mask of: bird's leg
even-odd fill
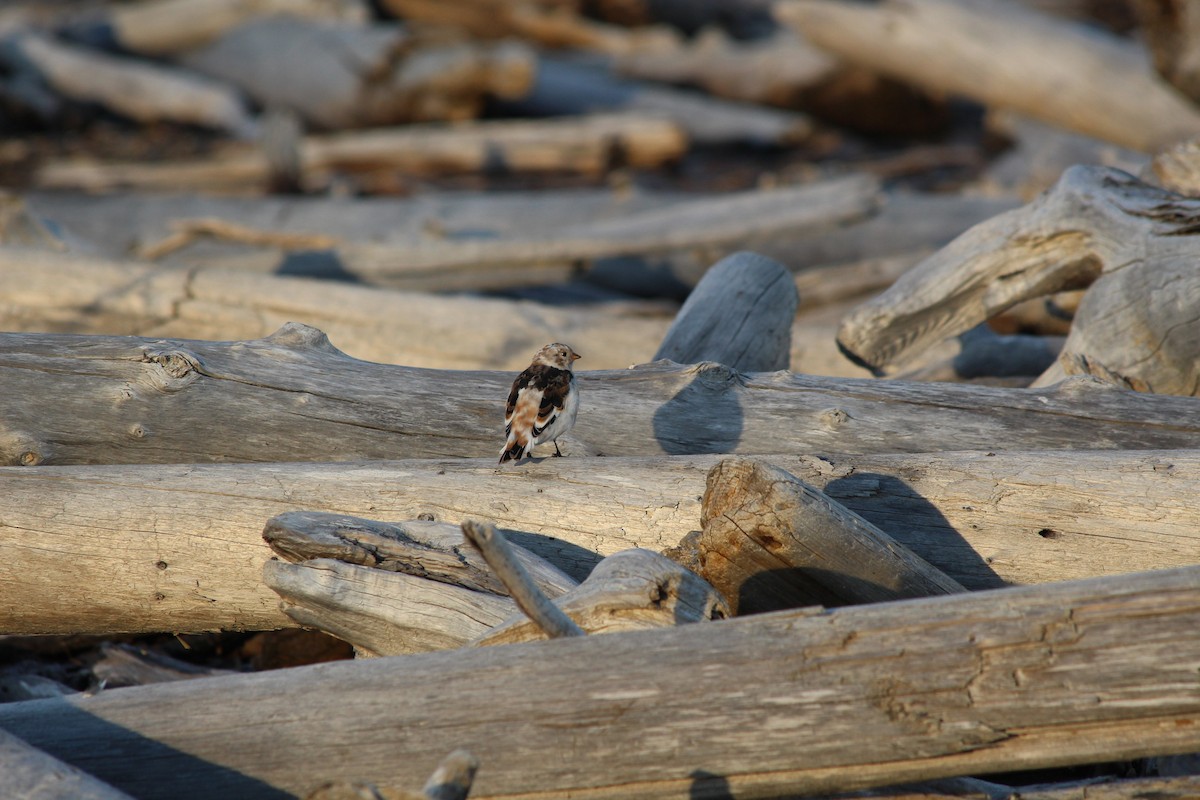
[[[554,441],[556,451],[555,454],[556,457],[561,457],[562,455],[560,451],[556,440],[555,443]]]

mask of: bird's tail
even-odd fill
[[[522,444],[514,438],[510,438],[506,444],[500,455],[499,463],[502,464],[509,460],[518,461],[526,454],[526,446]]]

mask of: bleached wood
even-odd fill
[[[9,41],[55,91],[75,101],[98,103],[116,113],[142,123],[165,121],[203,126],[242,136],[252,135],[255,123],[238,95],[226,85],[176,68],[106,54],[66,44],[36,33],[23,33]]]
[[[874,368],[900,363],[946,336],[959,333],[1022,301],[1066,289],[1088,287],[1058,360],[1066,374],[1088,374],[1145,391],[1193,395],[1200,387],[1200,327],[1195,311],[1200,304],[1200,274],[1192,267],[1199,247],[1195,239],[1200,203],[1145,184],[1126,173],[1103,167],[1074,167],[1067,171],[1053,190],[1028,205],[976,226],[903,276],[892,288],[856,309],[844,320],[838,335],[839,346],[859,362]]]
[[[866,520],[784,470],[755,459],[729,458],[718,463],[708,474],[702,503],[701,532],[694,542],[700,567],[697,572],[720,591],[736,614],[751,613],[812,605],[837,606],[963,592],[963,587]]]
[[[449,748],[468,747],[482,763],[473,792],[478,798],[584,794],[596,798],[687,797],[721,791],[748,796],[830,792],[907,781],[1181,752],[1200,748],[1200,696],[1194,691],[1200,638],[1180,634],[1200,627],[1200,567],[833,610],[812,616],[783,612],[703,625],[282,670],[0,707],[0,727],[140,797],[256,797],[271,789],[298,794],[331,779],[410,785],[423,779]],[[330,737],[354,741],[329,760]],[[570,758],[571,769],[544,768]]]
[[[792,326],[796,315],[797,295],[791,274],[777,262],[750,252],[739,252],[726,257],[712,267],[691,293],[663,338],[654,359],[667,359],[680,363],[718,362],[743,372],[784,370],[789,368]]]
[[[1037,118],[1137,150],[1149,152],[1200,131],[1200,112],[1153,72],[1139,46],[1093,27],[1055,18],[1014,4],[972,0],[888,0],[882,3],[842,2],[835,0],[786,0],[773,6],[778,17],[808,39],[845,59],[914,83],[934,92],[959,94],[993,106],[1011,108]]]
[[[367,181],[373,172],[412,177],[478,172],[497,167],[514,173],[567,172],[597,175],[612,166],[618,152],[634,167],[658,166],[677,158],[688,147],[686,138],[675,122],[642,112],[543,120],[496,120],[447,124],[425,123],[399,127],[304,136],[298,150],[304,186],[315,191],[327,186],[332,176],[340,174]],[[236,192],[263,191],[272,173],[268,157],[256,147],[230,145],[204,160],[157,163],[48,160],[37,168],[33,184],[44,189],[182,191]]]
[[[699,527],[706,474],[719,456],[664,458],[555,458],[527,464],[522,470],[498,470],[490,453],[487,458],[344,464],[269,464],[0,468],[0,493],[5,499],[0,525],[0,580],[7,588],[0,621],[1,633],[139,632],[268,629],[294,624],[278,609],[278,598],[262,581],[263,567],[273,554],[261,538],[266,519],[302,508],[386,519],[413,519],[425,514],[455,525],[468,516],[485,516],[508,529],[529,532],[517,542],[580,580],[605,556],[634,546],[663,551]],[[837,457],[775,456],[765,460],[815,486],[972,590],[1200,563],[1200,519],[1193,498],[1200,495],[1200,455],[1193,450],[1140,452],[1138,451],[989,452]]]
[[[703,578],[662,555],[643,549],[628,549],[604,558],[582,583],[554,600],[553,604],[580,632],[560,635],[577,635],[651,629],[728,618],[732,613],[722,596]],[[494,627],[473,642],[475,646],[509,644],[558,637],[523,615],[517,615]]]
[[[11,800],[133,800],[129,795],[30,745],[15,736],[0,730],[0,794]]]

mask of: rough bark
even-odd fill
[[[118,790],[5,732],[0,731],[0,794],[11,800],[132,800],[131,796]]]
[[[826,0],[791,0],[776,6],[776,15],[811,41],[845,59],[916,84],[932,92],[964,95],[992,106],[1009,108],[1055,124],[1147,153],[1200,131],[1200,112],[1151,71],[1138,45],[1094,28],[1058,19],[1009,3],[912,0],[873,3]]]
[[[0,335],[0,382],[8,389],[0,401],[0,463],[25,466],[100,463],[171,463],[225,461],[340,461],[361,459],[493,455],[501,438],[500,415],[513,378],[511,373],[426,370],[355,361],[334,348],[318,330],[290,324],[266,339],[236,343],[26,334]],[[742,374],[714,362],[688,366],[657,362],[625,370],[582,373],[578,379],[582,411],[565,443],[602,455],[799,452],[925,452],[968,449],[1167,449],[1194,446],[1200,431],[1193,399],[1139,394],[1082,377],[1039,391],[802,376],[783,372]]]
[[[1190,395],[1200,390],[1200,323],[1194,310],[1200,305],[1200,274],[1193,268],[1200,203],[1148,185],[1125,173],[1102,167],[1074,167],[1067,171],[1053,190],[1025,207],[976,226],[902,277],[891,289],[859,307],[845,319],[837,337],[839,344],[851,357],[873,369],[900,362],[945,337],[959,333],[1020,302],[1065,289],[1088,287],[1058,361],[1065,374],[1086,374],[1143,391]]]
[[[465,746],[486,766],[476,777],[476,797],[526,797],[586,793],[592,797],[675,797],[722,792],[759,796],[843,790],[960,775],[1200,750],[1200,698],[1194,690],[1200,638],[1179,634],[1200,627],[1200,567],[842,609],[811,615],[784,612],[703,625],[282,670],[0,706],[0,727],[140,797],[260,797],[266,792],[302,793],[325,781],[350,779],[413,786],[451,749]],[[328,760],[330,737],[355,742]],[[572,769],[544,769],[569,757]]]
[[[302,137],[296,149],[300,188],[314,192],[328,189],[336,175],[369,188],[373,179],[392,186],[407,179],[440,175],[497,171],[513,173],[569,172],[595,176],[620,163],[640,167],[660,166],[681,156],[688,142],[676,123],[637,112],[551,120],[503,120],[414,125]],[[238,192],[266,189],[274,174],[270,155],[255,147],[233,144],[202,160],[159,163],[48,160],[38,168],[32,182],[44,190],[81,189],[94,192],[115,190]]]
[[[0,533],[0,580],[7,588],[0,616],[0,632],[39,634],[269,629],[295,624],[278,608],[278,598],[262,581],[264,566],[273,555],[261,537],[266,519],[299,509],[391,519],[435,518],[455,525],[467,517],[486,517],[509,529],[529,532],[515,541],[581,581],[603,557],[634,546],[663,551],[699,527],[706,474],[719,457],[624,459],[559,458],[530,463],[520,470],[498,470],[491,455],[483,461],[425,460],[385,463],[0,468],[0,494],[6,498]],[[1200,515],[1191,499],[1200,495],[1200,455],[1191,450],[1146,452],[1099,451],[959,453],[822,458],[777,456],[766,460],[821,490],[969,588],[975,589],[1200,564]],[[380,581],[407,583],[402,575],[366,569]],[[325,568],[332,583],[338,561]]]
[[[787,370],[790,365],[792,325],[796,315],[797,295],[792,275],[777,262],[750,252],[740,252],[729,256],[714,265],[691,293],[668,330],[654,358],[689,364],[710,361],[735,366],[740,371],[766,371]]]
[[[837,606],[963,592],[963,587],[866,520],[784,470],[750,459],[725,459],[708,473],[701,515],[702,532],[693,540],[700,566],[697,572],[721,592],[735,614],[754,613],[812,605]]]

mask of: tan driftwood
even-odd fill
[[[541,346],[554,340],[568,341],[595,369],[617,369],[650,360],[671,322],[669,315],[632,303],[576,308],[556,308],[525,301],[462,296],[436,296],[285,276],[241,272],[219,268],[164,269],[142,262],[116,262],[71,254],[0,247],[0,320],[5,331],[53,331],[198,339],[259,338],[294,320],[319,327],[348,355],[377,362],[459,369],[523,369]],[[832,324],[825,331],[832,342]]]
[[[585,792],[591,797],[661,797],[722,791],[760,796],[856,789],[888,783],[1200,750],[1200,698],[1194,690],[1200,639],[1179,634],[1200,627],[1200,566],[1176,570],[839,609],[814,615],[788,612],[652,631],[582,637],[391,659],[339,663],[0,706],[0,727],[140,797],[252,797],[268,789],[301,794],[320,782],[349,779],[400,784],[419,782],[448,749],[466,746],[487,766],[476,776],[477,797],[526,797]],[[353,737],[355,746],[325,759],[331,735]],[[570,757],[571,770],[546,770],[545,763]],[[262,736],[261,721],[270,719],[272,736]]]
[[[448,524],[483,515],[506,528],[529,532],[517,542],[580,581],[603,557],[635,546],[662,552],[699,527],[706,474],[720,457],[628,459],[553,458],[504,471],[491,455],[478,461],[444,460],[346,464],[277,464],[0,468],[0,496],[7,498],[0,533],[0,578],[8,588],[0,633],[50,633],[278,628],[294,623],[278,609],[278,597],[262,583],[263,566],[273,554],[261,538],[265,520],[302,508],[394,520],[430,516]],[[1194,450],[1146,452],[1076,451],[1054,452],[991,452],[822,458],[778,456],[766,459],[829,495],[970,589],[1200,564],[1200,519],[1191,498],[1200,495],[1200,457]],[[375,580],[408,584],[401,575],[368,569]],[[333,581],[342,562],[331,561],[325,569]],[[506,607],[489,626],[509,615]]]
[[[691,293],[668,330],[654,357],[684,363],[707,361],[738,365],[744,371],[788,370],[790,364],[792,327],[796,312],[797,298],[792,275],[777,262],[750,252],[738,252],[715,264]]]
[[[226,131],[241,136],[250,136],[256,125],[238,95],[225,84],[170,67],[110,55],[62,43],[40,34],[24,33],[8,40],[6,46],[14,48],[56,92],[75,101],[101,104],[116,113],[142,123],[162,121],[190,124]]]
[[[1200,136],[1182,141],[1158,152],[1151,163],[1146,179],[1176,193],[1191,197],[1200,197]]]
[[[1200,100],[1200,60],[1197,56],[1197,47],[1200,43],[1200,9],[1186,0],[1175,0],[1167,2],[1151,2],[1147,0],[1136,0],[1130,4],[1134,12],[1158,73],[1182,93],[1194,101]]]
[[[15,800],[132,800],[129,795],[39,750],[13,735],[0,730],[0,795]]]
[[[110,36],[123,50],[153,56],[169,56],[205,45],[237,25],[256,18],[280,15],[298,16],[313,19],[363,22],[367,20],[368,9],[358,0],[152,0],[135,4],[122,4],[104,8],[102,22],[111,31]]]
[[[688,145],[677,124],[641,112],[553,120],[462,122],[452,125],[430,124],[304,137],[299,145],[300,182],[305,189],[317,190],[328,185],[333,175],[339,174],[370,181],[372,171],[383,171],[389,179],[496,170],[516,172],[566,172],[598,174],[623,162],[642,167],[660,165],[679,157]],[[98,163],[73,160],[48,161],[38,168],[33,182],[41,188],[101,191],[122,188],[165,191],[263,191],[273,172],[268,155],[253,147],[232,145],[203,160],[159,163]]]
[[[736,613],[751,613],[812,605],[836,606],[963,592],[963,587],[866,520],[780,468],[752,459],[725,459],[708,473],[702,508],[701,533],[684,547],[695,547],[700,574],[721,592]]]
[[[1157,800],[1188,800],[1200,792],[1200,775],[1178,778],[1140,778],[1104,781],[1096,778],[1064,783],[1022,786],[1015,788],[977,779],[948,779],[848,793],[819,796],[824,800],[952,800],[1143,800],[1148,797]]]
[[[1147,153],[1200,131],[1200,112],[1151,71],[1138,45],[1106,33],[1013,4],[971,0],[913,0],[873,3],[826,0],[790,0],[775,5],[776,15],[814,43],[848,60],[915,83],[931,91],[965,95],[991,106],[1010,108],[1067,128]]]
[[[181,65],[239,88],[263,107],[292,110],[312,125],[330,129],[396,124],[404,122],[475,118],[487,96],[521,97],[533,81],[536,58],[528,48],[515,42],[492,44],[427,42],[396,25],[313,20],[292,15],[252,20],[229,30],[210,44],[178,56]]]
[[[1020,302],[1060,290],[1087,287],[1058,363],[1067,374],[1087,374],[1143,391],[1190,395],[1200,390],[1200,325],[1195,310],[1200,304],[1200,275],[1193,268],[1200,203],[1142,183],[1126,173],[1102,167],[1074,167],[1064,174],[1054,190],[1025,207],[980,224],[906,274],[886,292],[859,307],[844,319],[837,342],[851,357],[874,369],[899,362],[946,336],[959,333]]]
[[[480,765],[477,759],[468,751],[459,749],[452,752],[441,761],[420,792],[411,791],[403,788],[381,787],[360,782],[345,782],[328,784],[307,795],[304,800],[466,800],[474,781],[474,776]]]

